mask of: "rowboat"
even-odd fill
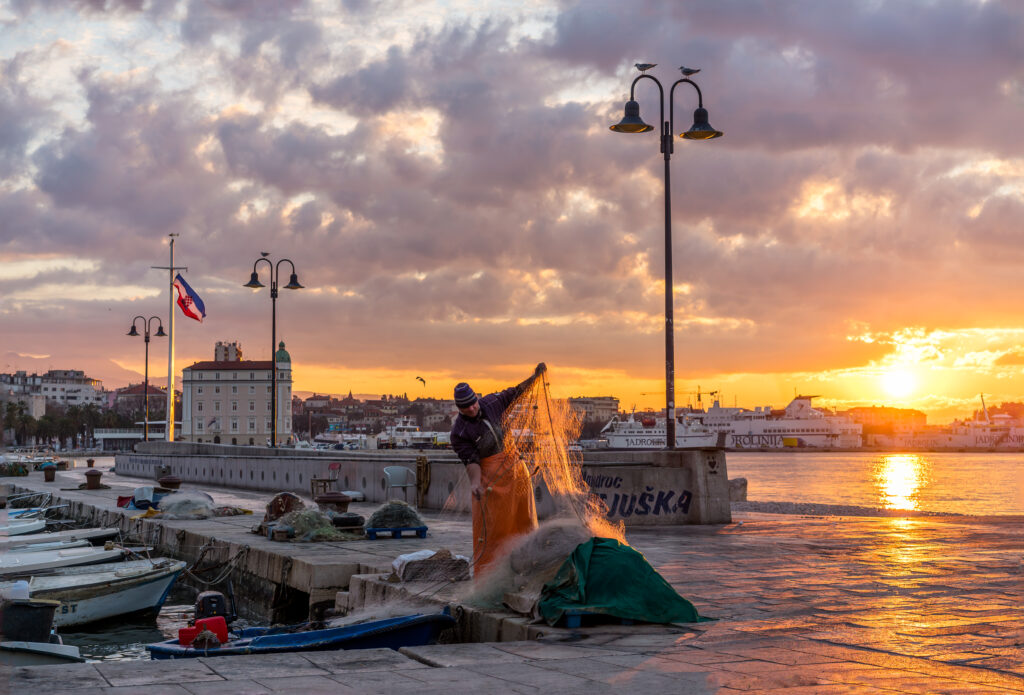
[[[46,520],[42,519],[28,519],[24,520],[12,519],[4,523],[0,522],[0,537],[7,536],[11,536],[36,533],[46,529]]]
[[[125,550],[119,547],[107,549],[104,547],[87,545],[89,546],[54,550],[16,552],[9,550],[0,554],[0,576],[21,575],[52,569],[114,562],[124,556]]]
[[[158,660],[216,656],[353,649],[389,648],[396,649],[406,646],[420,646],[434,642],[442,630],[452,627],[456,622],[446,610],[440,614],[416,614],[379,620],[348,626],[315,630],[303,630],[303,625],[248,628],[230,632],[232,638],[217,648],[196,648],[181,645],[176,638],[147,646],[151,659]]]
[[[119,530],[115,528],[93,528],[91,529],[72,529],[48,533],[34,533],[22,534],[15,537],[4,537],[0,534],[0,551],[9,549],[13,546],[67,540],[88,540],[95,543],[118,537]]]
[[[54,625],[58,627],[81,625],[120,616],[157,613],[165,601],[172,585],[185,567],[186,562],[165,558],[155,558],[151,560],[136,560],[81,567],[70,567],[32,576],[29,582],[30,596],[34,599],[47,599],[61,602],[54,618]],[[12,582],[0,582],[1,593]]]
[[[0,664],[20,666],[83,662],[77,647],[62,644],[59,637],[52,633],[52,624],[55,611],[60,605],[54,601],[23,599],[0,599],[0,635],[5,640],[0,642]]]
[[[86,662],[81,656],[78,646],[44,642],[6,641],[0,643],[0,664],[11,666],[26,666],[49,665]]]
[[[22,553],[51,551],[82,547],[92,547],[88,540],[82,539],[80,540],[61,540],[44,542],[26,543],[11,545],[0,548],[0,552]],[[19,536],[15,538],[22,538],[25,536]]]

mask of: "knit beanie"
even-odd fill
[[[458,408],[466,408],[472,406],[477,400],[477,395],[467,383],[463,382],[457,384],[454,390],[454,397],[455,403]]]

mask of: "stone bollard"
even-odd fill
[[[100,480],[103,472],[94,469],[86,471],[85,475],[86,481],[86,485],[85,489],[90,490],[94,490],[101,489]]]
[[[95,460],[92,458],[88,458],[87,460],[86,458],[87,467],[89,468],[93,468],[94,466]]]
[[[44,477],[44,482],[54,482],[56,473],[56,466],[51,463],[42,466]]]
[[[747,478],[729,479],[729,500],[735,502],[740,502],[747,501]]]
[[[157,480],[159,486],[171,490],[179,490],[182,481],[179,477],[172,475],[165,475]]]

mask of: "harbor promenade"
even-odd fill
[[[711,622],[678,626],[600,626],[573,631],[534,625],[535,639],[512,639],[405,649],[400,653],[383,650],[211,658],[164,662],[115,662],[7,669],[0,681],[12,693],[45,692],[49,695],[107,693],[186,694],[300,692],[305,693],[609,693],[638,692],[691,693],[915,693],[1024,692],[1024,553],[1019,540],[1020,519],[1001,517],[822,517],[738,512],[728,525],[635,528],[627,539]],[[471,545],[469,517],[425,514],[432,531],[427,538],[316,544],[264,542],[295,561],[348,562],[383,571],[396,554],[420,548],[448,548],[468,555]],[[149,521],[193,533],[226,537],[254,524],[253,516],[196,521]],[[108,510],[117,496],[149,481],[104,475],[109,490],[60,492]],[[246,505],[260,515],[269,495],[208,486],[218,503]],[[73,469],[47,485],[39,475],[5,481],[30,489],[68,488],[82,481],[82,469]],[[435,599],[458,599],[460,586],[440,586],[432,590]],[[431,587],[397,585],[395,590],[418,594]],[[262,550],[263,539],[249,535]]]

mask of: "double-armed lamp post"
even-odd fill
[[[262,257],[255,261],[250,281],[242,286],[254,289],[265,287],[259,280],[257,268],[260,262],[265,262],[269,265],[270,281],[270,294],[272,301],[272,335],[271,354],[272,380],[271,403],[271,447],[277,447],[277,422],[278,418],[277,407],[276,318],[276,300],[278,296],[278,283],[280,275],[279,269],[281,264],[287,262],[291,267],[291,272],[288,284],[284,286],[285,289],[294,290],[304,288],[299,283],[293,262],[289,259],[281,259],[275,264],[262,253]]]
[[[153,334],[157,337],[167,337],[167,334],[164,332],[161,319],[155,315],[148,318],[140,315],[134,318],[130,330],[126,335],[135,337],[139,336],[136,325],[140,318],[143,322],[145,351],[144,376],[144,441],[148,443],[149,437],[148,433],[149,423],[149,401],[148,378],[148,350],[151,334],[151,322],[155,319],[158,323],[157,333]],[[170,422],[167,427],[173,426]]]
[[[688,140],[706,140],[723,136],[722,132],[714,129],[708,122],[708,112],[703,106],[701,89],[688,77],[698,71],[680,67],[684,77],[675,81],[669,90],[669,119],[665,120],[665,91],[661,82],[653,76],[645,73],[655,65],[637,64],[642,73],[632,81],[629,101],[625,103],[624,116],[620,122],[609,127],[613,131],[623,133],[642,133],[651,131],[655,128],[641,120],[639,105],[635,98],[635,87],[643,78],[653,81],[659,89],[661,134],[660,147],[664,161],[665,299],[666,383],[666,449],[676,448],[674,382],[674,335],[670,169],[669,163],[674,146],[674,93],[677,86],[687,83],[697,91],[698,107],[694,112],[693,125],[686,131],[680,134],[681,138]]]

